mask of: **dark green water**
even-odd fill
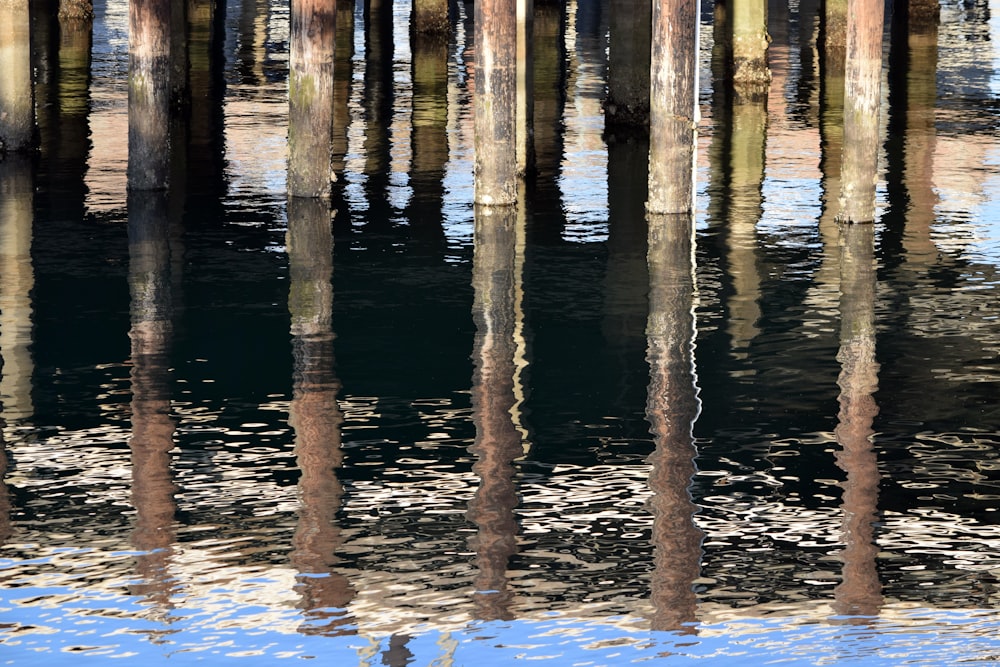
[[[158,663],[260,663],[315,658],[339,664],[460,665],[535,660],[561,665],[675,664],[944,664],[997,661],[1000,593],[1000,410],[999,207],[994,28],[986,2],[943,7],[936,38],[889,49],[878,223],[845,231],[834,222],[836,133],[816,36],[817,7],[772,8],[772,86],[765,104],[735,106],[716,83],[709,9],[705,9],[697,211],[692,221],[645,219],[646,145],[642,139],[605,130],[602,112],[609,9],[591,1],[538,9],[536,129],[537,172],[516,211],[488,216],[473,210],[469,5],[447,49],[420,49],[408,40],[405,3],[375,32],[356,11],[351,59],[340,69],[339,179],[331,207],[284,198],[286,9],[233,0],[216,28],[223,39],[191,66],[192,101],[174,135],[171,192],[125,195],[126,5],[98,2],[90,62],[80,66],[55,45],[37,47],[40,154],[0,163],[0,384],[5,462],[0,508],[0,660],[21,666],[135,657]],[[421,86],[410,66],[421,57],[446,67],[448,86]]]

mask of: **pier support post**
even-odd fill
[[[433,35],[445,37],[450,33],[450,26],[448,8],[448,0],[412,0],[411,29],[415,35]]]
[[[26,150],[31,147],[34,139],[34,101],[31,70],[30,25],[29,0],[0,0],[0,153]]]
[[[848,14],[844,109],[844,136],[839,221],[856,223],[874,222],[880,127],[879,116],[882,63],[882,36],[884,20],[884,0],[848,0]]]
[[[171,14],[171,0],[129,0],[129,26],[128,157],[127,178],[129,190],[154,190],[167,188],[169,168],[169,125]]]
[[[517,199],[517,170],[515,140],[516,100],[516,0],[480,0],[475,3],[475,96],[474,110],[475,148],[475,203],[496,206],[515,204]]]
[[[330,197],[331,183],[336,179],[331,170],[333,118],[336,6],[335,0],[292,0],[291,15],[289,90],[289,149],[288,192],[291,196],[306,197]]]
[[[645,128],[649,125],[650,101],[650,76],[652,4],[649,0],[611,0],[610,11],[608,92],[605,104],[605,122],[607,126],[619,126]]]
[[[653,6],[653,37],[651,51],[650,105],[650,161],[647,209],[650,214],[684,213],[693,210],[694,190],[694,165],[697,113],[697,72],[698,0],[657,0]]]
[[[534,125],[533,121],[534,107],[534,0],[516,0],[517,32],[516,73],[516,155],[517,173],[522,177],[534,168]]]
[[[768,66],[767,53],[770,40],[767,30],[767,0],[732,0],[732,36],[733,80],[738,92],[740,88],[748,87],[752,89],[765,88],[770,80],[770,71]]]

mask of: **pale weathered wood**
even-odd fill
[[[22,151],[31,148],[34,140],[35,121],[34,116],[34,97],[31,74],[31,49],[29,11],[29,0],[0,0],[0,153]]]
[[[651,214],[684,213],[693,209],[694,195],[694,165],[697,113],[697,39],[698,29],[697,0],[657,0],[653,6],[653,34],[651,55],[650,106],[650,161],[647,209]]]
[[[474,108],[475,156],[474,199],[477,204],[497,206],[516,204],[517,192],[516,129],[516,0],[482,0],[475,3],[475,85]]]
[[[291,11],[289,90],[289,147],[288,192],[292,197],[329,197],[335,176],[332,172],[335,40],[337,10],[335,0],[293,0]]]
[[[845,84],[844,125],[844,142],[839,219],[846,222],[869,223],[874,221],[880,131],[879,110],[881,100],[882,38],[884,18],[884,3],[880,0],[849,0]]]
[[[169,0],[132,0],[129,4],[129,80],[128,103],[129,130],[128,143],[128,188],[135,190],[165,189],[168,184],[169,158],[169,125],[171,4]]]

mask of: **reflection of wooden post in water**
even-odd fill
[[[174,586],[168,569],[175,537],[175,486],[172,480],[170,451],[173,447],[174,421],[171,416],[169,365],[173,314],[170,290],[170,255],[166,196],[161,192],[132,192],[128,197],[129,279],[131,298],[131,341],[132,435],[129,443],[132,467],[132,501],[136,511],[135,527],[132,536],[133,546],[142,553],[136,557],[138,573],[143,583],[132,588],[132,593],[148,596],[163,614],[168,610]]]
[[[169,169],[168,135],[168,119],[170,83],[171,0],[132,0],[129,4],[129,82],[128,105],[128,187],[133,190],[166,189]]]
[[[524,454],[520,434],[513,421],[512,410],[515,405],[515,285],[516,207],[492,208],[477,206],[475,213],[475,235],[473,269],[474,302],[473,317],[476,327],[472,399],[476,438],[470,451],[477,457],[473,469],[480,479],[480,485],[469,505],[468,517],[478,528],[474,541],[479,571],[475,579],[475,605],[477,618],[488,620],[511,618],[511,594],[507,589],[506,571],[509,559],[517,550],[515,509],[517,500],[512,461]]]
[[[411,43],[413,92],[411,146],[412,144],[411,184],[413,191],[410,220],[415,233],[432,239],[443,248],[444,242],[441,221],[441,208],[445,193],[444,178],[448,155],[448,103],[447,94],[448,42],[437,36],[415,35]]]
[[[8,425],[31,417],[33,413],[32,390],[33,363],[30,350],[32,342],[32,310],[31,291],[35,282],[31,257],[32,229],[34,210],[34,182],[31,160],[27,156],[9,155],[0,162],[0,354],[2,358],[0,369],[0,399],[3,419]]]
[[[612,0],[610,6],[608,94],[605,104],[605,122],[610,127],[616,126],[647,127],[649,122],[650,104],[650,88],[652,3],[633,0]]]
[[[694,220],[690,214],[669,216],[649,216],[649,245],[648,258],[650,281],[649,312],[647,327],[647,357],[650,367],[650,381],[647,402],[647,416],[655,442],[649,484],[653,494],[649,502],[654,515],[652,538],[655,549],[651,596],[654,611],[653,630],[677,630],[696,621],[697,599],[693,586],[700,573],[702,532],[693,521],[697,506],[692,502],[690,487],[695,470],[694,424],[700,411],[694,361],[695,320],[694,315]]]
[[[653,5],[650,95],[650,156],[647,210],[652,214],[685,213],[692,211],[694,203],[694,156],[696,136],[697,72],[698,0],[657,0]]]
[[[336,20],[336,0],[293,0],[291,5],[290,60],[289,68],[288,191],[291,196],[304,197],[330,197],[331,183],[336,178],[331,172],[334,90],[334,67]]]
[[[32,145],[34,131],[34,98],[32,82],[29,7],[29,0],[3,0],[0,4],[0,78],[0,153],[25,150]]]
[[[758,261],[756,226],[762,214],[762,186],[765,169],[765,151],[767,131],[767,109],[766,94],[763,98],[748,98],[737,95],[732,104],[731,138],[729,149],[730,175],[730,202],[728,220],[728,251],[727,256],[728,272],[733,284],[733,293],[728,303],[732,354],[737,358],[747,358],[750,342],[756,337],[760,310],[761,279]]]
[[[842,581],[835,589],[835,612],[847,616],[876,616],[882,603],[881,589],[876,564],[878,549],[873,536],[873,523],[876,519],[879,479],[877,460],[871,439],[874,433],[872,425],[878,410],[874,397],[878,381],[878,366],[875,353],[875,289],[874,226],[843,225],[841,256],[841,325],[839,359],[841,365],[838,425],[834,432],[841,449],[837,456],[837,463],[848,475],[843,485],[844,539]]]
[[[340,426],[344,418],[336,400],[341,385],[334,374],[332,314],[332,239],[330,206],[326,200],[290,197],[288,204],[288,230],[286,239],[290,265],[289,305],[293,354],[293,392],[289,421],[295,432],[295,453],[300,472],[298,487],[300,509],[290,559],[299,574],[297,586],[307,624],[303,631],[310,633],[331,633],[348,622],[343,610],[355,594],[346,578],[333,570],[342,540],[336,518],[343,490],[335,472],[342,462]]]
[[[848,0],[848,11],[844,111],[844,141],[839,219],[846,222],[869,223],[874,221],[880,127],[879,116],[882,63],[882,38],[884,18],[884,0]]]
[[[516,55],[517,49],[516,0],[480,0],[475,3],[475,92],[474,96],[475,164],[475,203],[485,205],[513,205],[517,199],[516,131]]]

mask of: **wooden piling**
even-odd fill
[[[128,188],[132,190],[150,190],[165,189],[168,184],[169,162],[169,129],[171,0],[130,0],[129,8],[128,166],[127,171]]]
[[[879,109],[881,100],[882,40],[884,17],[884,2],[880,0],[848,0],[848,16],[844,108],[844,141],[839,220],[853,223],[869,223],[874,221],[880,132]]]
[[[650,94],[652,3],[647,0],[611,0],[610,11],[608,94],[604,105],[606,127],[618,129],[623,127],[645,129],[649,126]]]
[[[30,13],[28,0],[0,0],[0,70],[0,154],[26,150],[32,147],[34,139],[34,98],[31,67]]]
[[[522,177],[534,170],[534,0],[516,0],[517,32],[516,77],[516,107],[515,120],[517,173]]]
[[[333,119],[336,12],[336,0],[293,0],[291,7],[289,86],[289,141],[288,194],[297,197],[330,197],[331,183],[336,179],[331,167]]]
[[[475,3],[475,89],[474,106],[475,158],[474,177],[475,203],[490,206],[515,205],[517,198],[517,166],[515,140],[516,100],[516,0],[480,0]]]
[[[450,32],[450,25],[448,7],[448,0],[412,0],[411,23],[411,30],[414,35],[434,35],[445,39]]]
[[[758,89],[765,88],[770,80],[770,72],[767,53],[770,40],[767,30],[767,0],[732,0],[732,50],[733,64],[732,68],[733,82],[738,94],[744,89],[749,89],[751,94]]]
[[[652,214],[686,213],[694,209],[694,167],[697,114],[698,61],[697,54],[698,18],[698,0],[657,0],[653,5],[653,35],[651,52],[650,107],[650,159],[647,211]]]

